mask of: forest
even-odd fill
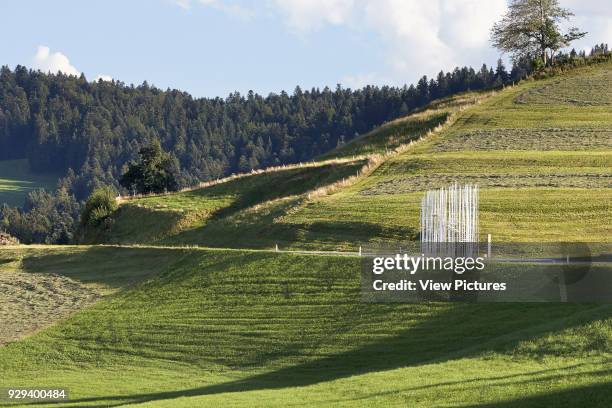
[[[264,96],[251,92],[246,95],[234,93],[225,98],[194,98],[187,93],[176,90],[161,90],[146,83],[136,86],[114,81],[89,82],[85,77],[46,74],[19,66],[12,71],[7,66],[0,68],[0,160],[27,158],[33,171],[52,173],[65,177],[72,193],[80,200],[86,198],[96,186],[110,185],[121,191],[118,181],[126,169],[126,164],[137,156],[142,147],[155,140],[180,164],[179,188],[235,173],[275,165],[305,161],[341,145],[383,123],[401,116],[438,98],[464,91],[489,88],[519,79],[528,73],[528,66],[516,66],[509,74],[501,62],[495,70],[484,65],[477,71],[466,66],[447,73],[441,72],[435,79],[421,78],[416,85],[400,87],[370,86],[355,90],[340,87],[305,90],[296,87],[291,95],[286,92]]]
[[[246,96],[234,92],[225,98],[195,98],[183,91],[159,89],[145,82],[136,86],[117,81],[90,82],[84,77],[42,73],[19,65],[13,70],[6,66],[0,67],[0,160],[27,158],[32,171],[59,175],[57,192],[31,194],[22,208],[10,208],[5,205],[0,209],[0,227],[26,242],[64,243],[69,241],[78,219],[78,211],[84,200],[97,188],[109,186],[119,193],[128,193],[119,181],[141,149],[153,142],[159,142],[173,163],[177,163],[175,176],[177,189],[201,182],[253,169],[310,160],[388,121],[409,113],[435,99],[469,90],[491,89],[517,81],[533,73],[533,61],[520,57],[508,72],[501,59],[494,68],[483,64],[479,70],[470,67],[456,68],[451,72],[441,72],[434,78],[423,77],[414,85],[400,87],[370,86],[354,90],[342,87],[304,90],[297,86],[291,95],[284,91],[263,96],[250,91]],[[582,64],[590,58],[584,53],[573,52],[557,58]],[[592,49],[591,55],[608,54],[607,44]]]

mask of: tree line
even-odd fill
[[[164,153],[164,171],[174,189],[239,172],[275,165],[306,161],[343,144],[385,122],[406,114],[436,99],[465,91],[487,89],[515,82],[531,74],[534,66],[532,59],[522,56],[514,59],[512,69],[508,71],[500,58],[495,67],[484,65],[476,70],[470,67],[455,68],[452,72],[441,72],[434,78],[423,77],[414,85],[400,87],[370,86],[354,90],[342,87],[304,90],[297,86],[291,95],[284,91],[263,96],[250,91],[246,96],[234,92],[226,98],[197,98],[178,90],[161,90],[145,82],[137,87],[118,81],[89,82],[83,75],[79,77],[44,73],[19,66],[12,70],[6,66],[0,67],[0,160],[26,158],[34,171],[59,174],[58,190],[53,194],[39,192],[30,195],[22,208],[3,207],[0,211],[0,227],[15,235],[23,242],[68,242],[78,222],[78,209],[93,190],[107,185],[122,193],[130,193],[129,186],[138,186],[139,181],[130,176],[130,167],[143,151],[157,143]],[[573,52],[562,57],[573,63],[588,60],[587,54]]]
[[[182,187],[235,173],[275,165],[305,161],[347,142],[357,136],[426,104],[431,100],[464,91],[484,89],[517,80],[529,72],[528,64],[519,64],[509,73],[501,63],[494,70],[484,65],[478,71],[466,66],[447,73],[442,72],[435,78],[422,77],[417,84],[403,87],[371,86],[355,90],[340,87],[306,90],[296,87],[291,95],[285,92],[264,96],[251,92],[246,95],[232,93],[226,98],[194,98],[187,93],[175,90],[161,90],[145,82],[137,87],[117,81],[90,82],[84,77],[46,74],[19,66],[12,70],[5,66],[0,69],[0,159],[27,158],[33,171],[52,173],[65,177],[70,189],[80,201],[85,198],[98,186],[110,185],[121,191],[118,181],[126,170],[127,163],[136,158],[140,150],[156,139],[177,165],[178,186]]]

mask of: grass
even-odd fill
[[[160,273],[112,294],[96,304],[53,327],[24,340],[0,348],[1,386],[60,386],[70,388],[72,403],[65,406],[107,406],[144,403],[150,406],[201,406],[215,405],[252,406],[285,406],[299,401],[308,405],[382,406],[401,405],[421,406],[506,404],[510,406],[553,405],[575,389],[581,397],[579,402],[604,407],[612,378],[609,368],[611,339],[610,306],[575,304],[371,304],[359,302],[359,261],[355,258],[217,250],[155,249],[155,255],[166,262]],[[113,257],[142,259],[152,250],[144,248],[91,248],[75,251],[34,252],[32,264],[24,253],[22,273],[47,273],[46,265],[80,264],[82,273],[68,273],[74,281],[91,282],[92,274],[87,267],[96,265],[100,250]]]
[[[550,81],[545,85],[533,88],[519,95],[515,100],[517,103],[534,105],[535,104],[555,105],[557,104],[585,106],[612,105],[612,97],[609,91],[609,84],[612,80],[612,71],[608,70],[597,70],[589,75],[582,75],[573,73],[561,79],[557,79]]]
[[[23,205],[24,200],[28,193],[38,189],[54,190],[58,179],[57,176],[37,174],[31,173],[27,160],[4,160],[0,161],[0,204],[5,203],[11,206],[19,206]]]
[[[604,150],[609,151],[612,147],[612,131],[608,128],[594,128],[579,127],[575,128],[517,128],[486,130],[478,130],[457,133],[452,137],[436,141],[432,147],[432,152],[463,151],[467,150],[474,151],[548,151],[552,150],[559,151],[585,151]]]
[[[330,161],[296,170],[281,170],[249,176],[189,192],[130,201],[118,211],[114,227],[90,242],[187,244],[221,247],[270,248],[277,244],[288,248],[355,249],[358,243],[417,239],[419,203],[423,191],[457,182],[478,183],[481,187],[481,230],[490,232],[499,240],[518,239],[532,241],[565,240],[607,241],[609,233],[602,219],[612,216],[610,134],[612,105],[601,102],[588,104],[564,103],[534,103],[527,96],[541,89],[557,89],[566,98],[570,91],[582,94],[593,84],[612,84],[610,63],[574,70],[563,76],[540,81],[528,81],[496,93],[464,94],[438,101],[420,111],[386,124],[321,158]],[[312,194],[317,188],[336,183],[357,172],[365,161],[350,162],[350,157],[378,157],[374,171],[322,194]],[[334,157],[343,159],[334,165]]]
[[[406,149],[406,143],[414,142],[449,122],[453,115],[470,105],[487,98],[488,94],[467,93],[432,103],[428,108],[402,119],[388,123],[381,128],[333,152],[316,162],[300,167],[287,167],[240,177],[187,192],[133,199],[124,203],[113,217],[114,222],[107,231],[93,230],[88,235],[85,242],[130,243],[158,243],[174,245],[200,245],[222,247],[260,248],[273,246],[277,243],[293,247],[311,247],[310,239],[329,247],[330,243],[345,240],[348,236],[339,237],[343,232],[334,233],[335,225],[322,225],[321,229],[308,227],[304,230],[295,229],[295,224],[278,225],[277,220],[298,209],[302,203],[337,190],[342,190],[352,183],[348,181],[361,173],[364,178],[370,170],[364,171],[367,166],[374,168],[396,150]],[[360,224],[350,227],[359,235],[363,235]],[[374,153],[369,160],[363,157],[367,153]],[[324,235],[328,240],[320,239]]]
[[[204,188],[168,195],[147,197],[129,201],[122,205],[115,215],[113,225],[110,231],[89,231],[86,241],[124,243],[158,242],[175,235],[187,228],[197,228],[217,219],[223,218],[263,203],[299,195],[354,175],[364,166],[365,160],[351,160],[298,167],[290,167],[234,179]]]
[[[101,297],[127,287],[157,273],[174,259],[180,255],[178,251],[168,254],[154,250],[122,251],[100,247],[93,248],[83,247],[62,248],[56,247],[11,247],[2,249],[0,255],[0,316],[3,323],[0,327],[0,345],[17,340],[26,335],[33,333],[51,325],[92,304]]]
[[[600,219],[612,216],[610,189],[571,189],[529,188],[527,189],[485,189],[480,193],[481,229],[482,234],[492,233],[494,241],[503,242],[555,242],[574,241],[607,242],[609,237],[609,225]],[[362,195],[356,194],[338,195],[319,202],[306,205],[282,221],[299,225],[334,223],[340,235],[343,225],[348,226],[354,223],[369,227],[370,235],[366,227],[361,229],[366,233],[361,235],[353,234],[346,241],[336,244],[341,248],[355,248],[356,243],[402,241],[416,236],[419,226],[419,210],[422,193],[417,193],[385,195]],[[369,211],[370,208],[376,208],[376,212]]]
[[[610,64],[576,71],[567,77],[538,82],[527,82],[504,91],[462,111],[451,126],[385,161],[375,172],[354,185],[339,192],[301,205],[279,220],[297,226],[330,224],[342,231],[342,225],[362,225],[363,234],[352,234],[352,247],[357,240],[364,242],[392,240],[417,238],[420,199],[423,191],[457,182],[474,182],[481,185],[481,231],[491,233],[499,241],[609,241],[609,225],[600,221],[612,217],[612,193],[610,181],[612,158],[607,133],[612,125],[612,105],[585,106],[517,104],[514,99],[530,90],[556,82],[571,87],[577,76],[600,81],[603,76],[611,86]],[[339,247],[351,245],[351,240],[333,243]]]
[[[476,183],[485,188],[512,187],[564,187],[587,188],[612,188],[612,151],[579,153],[566,151],[495,151],[485,154],[469,151],[448,153],[421,154],[406,160],[402,157],[389,160],[359,188],[359,194],[394,194],[413,191],[423,191],[448,185],[453,182]]]
[[[93,292],[99,302],[83,309],[81,303],[54,317],[41,308],[41,318],[53,326],[0,348],[0,386],[58,386],[70,388],[72,402],[66,406],[290,406],[294,405],[383,406],[539,407],[544,406],[608,407],[612,383],[612,306],[591,304],[479,304],[457,303],[375,304],[361,302],[359,286],[360,260],[356,257],[271,252],[275,244],[288,248],[356,250],[359,243],[398,242],[418,239],[420,199],[427,189],[457,181],[480,183],[480,227],[483,234],[492,233],[494,241],[570,241],[609,242],[609,220],[612,215],[609,130],[612,124],[612,105],[589,88],[602,81],[609,89],[611,64],[582,68],[560,77],[523,83],[491,95],[462,95],[435,103],[421,111],[387,124],[326,156],[324,161],[244,176],[182,193],[134,199],[122,203],[108,230],[90,231],[90,241],[168,245],[164,247],[17,247],[0,251],[0,283],[14,287],[25,281],[37,288],[37,296],[23,296],[28,291],[6,291],[4,305],[49,303],[56,292],[59,300]],[[269,251],[185,248],[179,245],[265,249]]]
[[[441,125],[447,120],[450,115],[448,111],[440,110],[428,110],[423,112],[401,118],[386,124],[358,138],[354,139],[347,144],[321,156],[321,159],[332,157],[347,157],[367,154],[371,154],[395,149],[402,145],[418,139],[426,134],[428,130]]]
[[[344,145],[321,156],[320,159],[345,157],[386,152],[394,149],[423,137],[433,129],[444,124],[452,114],[491,96],[486,92],[479,93],[467,92],[438,100],[411,114],[389,122],[355,139]]]

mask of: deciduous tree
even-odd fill
[[[566,33],[562,33],[559,25],[561,21],[566,20],[573,16],[573,12],[559,6],[558,0],[511,0],[508,11],[500,21],[494,24],[491,31],[491,40],[494,46],[504,52],[511,53],[514,60],[524,57],[534,59],[539,58],[542,64],[547,65],[552,63],[555,53],[560,49],[567,46],[573,41],[582,37],[587,34],[574,27],[570,28]]]
[[[167,153],[163,151],[159,141],[155,140],[150,144],[139,151],[140,157],[138,161],[130,163],[126,172],[120,179],[121,185],[129,190],[137,192],[141,194],[152,193],[159,193],[177,190],[178,186],[176,178],[178,171],[178,163]]]

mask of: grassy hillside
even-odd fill
[[[91,248],[68,250],[22,252],[22,273],[35,274],[58,272],[57,265],[68,264],[66,275],[78,282],[118,288],[116,280],[98,274],[101,252],[125,265],[125,276],[142,270],[125,259],[145,260],[153,254],[162,272],[138,285],[129,285],[64,322],[27,339],[0,348],[1,386],[62,386],[70,389],[73,406],[109,406],[147,402],[152,406],[285,406],[297,403],[354,406],[434,406],[552,406],[567,402],[567,395],[591,407],[604,407],[609,394],[612,335],[609,306],[569,304],[368,304],[360,302],[358,258],[218,250],[151,249],[146,248]]]
[[[611,158],[612,101],[605,91],[612,83],[611,64],[584,68],[544,81],[531,81],[494,93],[457,95],[390,123],[312,163],[245,175],[180,193],[125,200],[105,228],[87,231],[86,240],[97,243],[140,244],[144,246],[16,247],[0,251],[1,317],[19,322],[20,336],[0,331],[6,345],[0,348],[0,385],[69,387],[73,406],[289,406],[293,405],[382,406],[540,407],[545,406],[608,407],[612,383],[612,306],[589,304],[374,304],[361,302],[359,286],[360,259],[353,256],[275,253],[272,247],[355,250],[359,243],[418,239],[419,203],[425,190],[458,181],[481,184],[481,231],[493,234],[495,241],[608,241],[612,211]],[[19,285],[35,287],[36,296],[24,297]],[[40,304],[60,304],[62,312],[54,314]],[[184,248],[184,244],[221,248]],[[35,312],[20,316],[18,307]],[[36,315],[44,322],[36,327]]]
[[[95,247],[33,247],[3,247],[0,252],[0,328],[0,345],[17,340],[51,325],[92,304],[103,296],[116,292],[159,272],[180,257],[180,251],[168,252],[153,250],[128,251],[118,252],[111,248]]]
[[[35,174],[30,171],[27,160],[2,160],[0,163],[0,204],[5,203],[11,206],[19,206],[23,205],[23,201],[29,192],[40,189],[54,190],[58,179],[56,176]]]
[[[386,161],[371,175],[347,189],[304,205],[282,220],[297,225],[333,223],[362,223],[403,228],[407,235],[417,230],[420,200],[423,191],[457,182],[475,182],[481,186],[481,231],[492,234],[497,241],[555,241],[572,240],[605,241],[609,240],[609,226],[601,221],[612,216],[612,101],[602,87],[612,85],[612,66],[607,64],[572,72],[560,78],[528,82],[503,91],[479,104],[464,110],[451,126]],[[558,90],[563,99],[559,104],[552,98],[543,100],[530,96]],[[583,86],[597,89],[590,104]],[[374,238],[395,238],[382,229]],[[573,95],[581,95],[580,101],[575,103]]]
[[[139,243],[176,242],[176,236],[187,230],[194,230],[217,220],[224,219],[248,209],[265,203],[285,200],[300,196],[309,191],[341,180],[357,173],[366,163],[366,159],[348,159],[328,162],[282,167],[271,171],[232,178],[228,181],[195,190],[173,194],[147,197],[128,201],[122,205],[113,217],[114,221],[109,231],[91,230],[87,232],[85,240],[90,242]]]
[[[295,181],[295,169],[251,176],[190,192],[128,201],[117,213],[115,225],[89,242],[186,244],[224,247],[271,248],[276,244],[291,248],[355,249],[359,243],[417,239],[420,199],[424,191],[457,182],[478,183],[481,187],[481,232],[492,234],[495,241],[606,241],[609,237],[608,225],[600,221],[612,217],[612,101],[606,89],[612,86],[612,66],[608,63],[572,71],[561,76],[539,81],[528,81],[495,93],[465,94],[437,101],[421,111],[392,122],[324,156],[325,162],[300,169],[301,181]],[[357,172],[368,156],[371,165],[358,176],[337,182]],[[274,195],[246,198],[253,190],[274,191]],[[331,188],[315,190],[335,182]],[[334,157],[343,158],[332,166]]]
[[[319,225],[297,225],[282,221],[285,217],[318,197],[344,190],[360,179],[370,175],[380,164],[455,120],[458,113],[467,107],[487,98],[489,94],[467,93],[435,102],[421,111],[392,122],[322,157],[317,161],[303,165],[289,166],[242,177],[232,178],[225,182],[190,191],[159,196],[132,199],[122,204],[114,216],[114,223],[108,230],[88,231],[85,242],[130,243],[158,243],[172,245],[200,245],[222,247],[270,248],[277,244],[287,247],[304,248],[341,248],[348,238],[359,239],[377,236],[378,230],[387,228],[380,224],[343,226],[332,222]],[[406,239],[406,229],[394,228],[394,236]]]
[[[488,96],[489,92],[468,92],[437,100],[432,102],[426,107],[406,116],[396,119],[381,126],[368,133],[350,141],[350,142],[323,155],[320,159],[345,157],[380,153],[392,150],[425,136],[433,129],[444,124],[452,114],[477,102]]]

